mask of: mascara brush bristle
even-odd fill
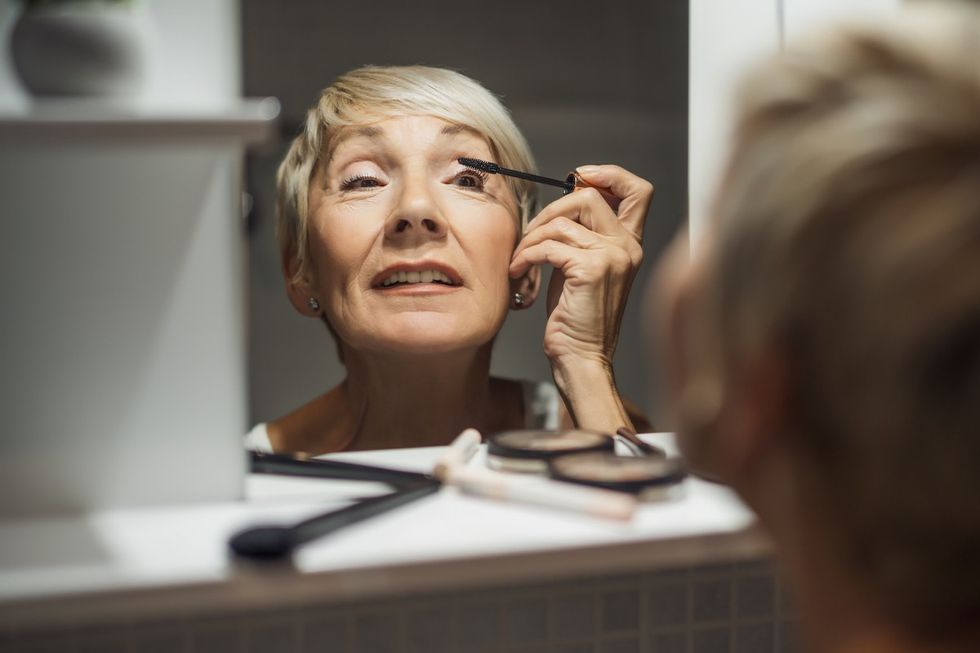
[[[465,166],[483,171],[488,173],[495,174],[499,173],[500,167],[495,163],[485,161],[477,159],[462,157],[458,159],[459,163]]]

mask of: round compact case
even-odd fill
[[[638,501],[656,501],[671,498],[677,495],[683,487],[681,483],[687,473],[680,459],[648,456],[642,457],[618,456],[608,452],[565,455],[548,460],[548,471],[550,476],[558,480],[636,494]]]
[[[613,437],[597,432],[582,430],[569,430],[560,432],[537,430],[515,430],[501,432],[493,435],[488,439],[487,452],[487,461],[490,468],[502,471],[544,473],[548,472],[548,460],[570,454],[601,453],[612,453],[615,447]]]

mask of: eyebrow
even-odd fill
[[[342,143],[350,139],[358,137],[370,139],[376,139],[383,134],[380,128],[368,126],[344,129],[330,145],[330,157],[324,162],[327,167],[333,160],[337,150]]]
[[[384,135],[381,128],[370,126],[362,126],[355,128],[351,128],[344,130],[330,146],[331,154],[329,158],[326,162],[327,167],[333,161],[334,155],[341,144],[346,141],[353,138],[358,137],[375,140]],[[468,134],[483,138],[483,135],[477,130],[471,127],[459,124],[451,124],[444,126],[440,132],[440,136],[454,136],[462,134]]]

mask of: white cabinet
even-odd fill
[[[0,516],[88,510],[104,507],[230,499],[241,496],[245,464],[241,441],[246,426],[245,239],[241,217],[241,159],[244,145],[272,136],[279,104],[271,100],[232,103],[220,110],[154,113],[72,102],[41,102],[26,114],[0,118],[0,306],[3,310],[0,363]]]

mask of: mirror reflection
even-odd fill
[[[391,66],[288,66],[301,49],[310,61],[378,61],[379,57],[353,33],[330,42],[306,42],[283,54],[274,46],[293,30],[316,23],[315,8],[304,9],[309,15],[274,16],[258,3],[244,3],[246,92],[280,96],[286,124],[283,150],[250,157],[248,177],[256,208],[252,216],[251,425],[246,444],[252,449],[311,453],[446,444],[466,426],[486,433],[517,428],[571,428],[652,430],[655,419],[641,362],[638,291],[630,288],[682,218],[686,161],[686,11],[658,6],[658,27],[641,32],[623,24],[592,38],[608,52],[603,63],[563,43],[595,25],[594,18],[571,12],[561,19],[563,30],[544,41],[532,25],[512,29],[509,36],[534,47],[491,59],[468,47],[452,52],[400,40],[382,47]],[[560,190],[463,166],[460,156],[562,179],[575,168],[583,187],[564,197]],[[433,15],[425,31],[460,34],[457,19]],[[395,30],[391,15],[376,29]],[[274,73],[277,65],[297,71],[289,76]],[[656,68],[661,82],[649,84]],[[421,60],[433,65],[399,65]]]

